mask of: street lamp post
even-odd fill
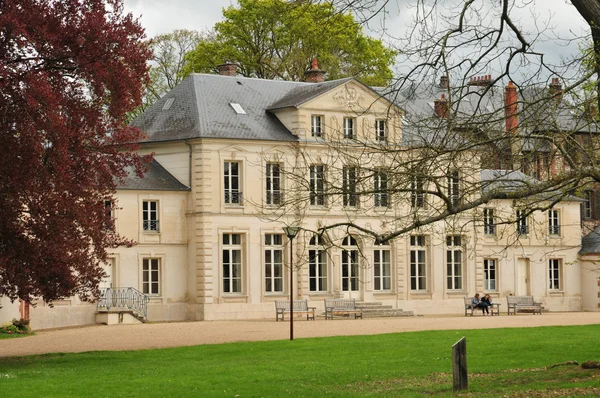
[[[293,273],[294,269],[293,264],[293,240],[296,236],[300,229],[300,227],[296,226],[287,226],[282,228],[289,240],[290,246],[290,256],[289,260],[290,272],[290,330],[290,340],[293,340]]]

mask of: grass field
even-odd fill
[[[468,353],[469,391],[457,395],[478,397],[585,396],[600,396],[600,370],[587,370],[571,365],[547,369],[550,365],[575,360],[580,362],[600,359],[600,325],[516,329],[498,329],[463,331],[433,331],[364,336],[300,339],[292,341],[249,342],[154,350],[118,352],[93,352],[78,354],[54,354],[17,358],[0,358],[0,396],[38,397],[59,396],[161,396],[234,397],[378,397],[453,396],[452,383],[451,346],[463,336],[467,337]]]

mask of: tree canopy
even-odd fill
[[[5,0],[0,3],[0,146],[4,152],[0,160],[0,296],[29,301],[39,297],[47,301],[77,295],[85,299],[98,293],[98,284],[103,276],[101,263],[107,259],[107,248],[132,243],[114,234],[110,227],[112,222],[105,206],[114,193],[119,178],[125,176],[128,166],[141,172],[141,160],[127,143],[140,141],[140,132],[124,124],[127,112],[140,104],[143,89],[147,81],[147,61],[150,54],[144,42],[144,30],[130,14],[124,14],[122,0]]]
[[[355,76],[368,85],[386,85],[393,76],[391,68],[396,52],[386,47],[381,41],[365,35],[360,25],[349,12],[339,12],[331,2],[293,2],[282,0],[239,0],[239,7],[231,6],[223,10],[224,20],[216,24],[214,38],[202,40],[195,49],[187,55],[186,73],[195,72],[211,73],[215,71],[216,66],[226,61],[238,64],[241,75],[269,79],[302,80],[312,58],[317,57],[321,68],[327,71],[327,79]]]

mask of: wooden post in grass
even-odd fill
[[[453,377],[453,390],[455,391],[464,390],[468,389],[467,366],[467,354],[466,337],[464,337],[461,339],[452,346]]]

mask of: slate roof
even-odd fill
[[[593,231],[588,234],[582,238],[582,246],[578,254],[600,254],[600,226]]]
[[[298,140],[269,110],[298,105],[350,80],[350,78],[318,83],[296,82],[204,74],[192,74],[155,103],[147,110],[133,121],[132,125],[138,127],[147,134],[146,142],[154,142],[180,140],[199,138],[215,138],[284,141],[293,141]],[[239,114],[232,108],[231,103],[238,103],[247,114]]]
[[[117,189],[122,190],[147,190],[170,191],[189,191],[190,188],[181,183],[161,165],[157,161],[153,159],[148,166],[149,170],[145,173],[143,178],[138,177],[132,168],[128,170],[128,174],[124,181],[119,183]]]
[[[482,193],[487,194],[495,191],[509,193],[518,190],[534,186],[542,182],[519,171],[507,170],[481,169],[480,173],[480,177]],[[530,199],[541,200],[554,200],[583,202],[583,199],[573,195],[567,194],[559,190],[551,189],[531,197]]]

